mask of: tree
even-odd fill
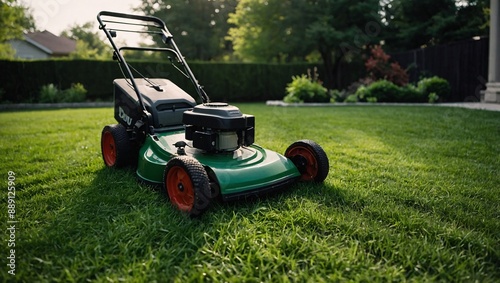
[[[85,59],[96,58],[106,58],[110,57],[111,52],[111,48],[103,41],[99,35],[95,30],[94,23],[92,22],[88,22],[81,25],[74,25],[68,29],[63,31],[61,35],[75,40],[77,41],[76,50],[70,54],[70,57],[75,58],[81,58]]]
[[[377,42],[380,28],[379,1],[375,0],[356,1],[342,0],[287,0],[283,1],[273,0],[241,0],[238,4],[235,13],[230,15],[230,21],[234,26],[229,32],[229,36],[234,45],[235,53],[244,60],[251,61],[290,60],[294,58],[304,58],[309,54],[316,52],[320,53],[326,72],[326,85],[330,88],[334,88],[335,74],[341,61],[352,57],[353,52],[358,53],[364,50],[365,46]]]
[[[489,5],[489,1],[485,0],[462,0],[458,1],[454,0],[389,0],[384,2],[383,6],[385,27],[384,30],[385,41],[388,48],[392,50],[406,50],[428,45],[439,44],[469,38],[486,33],[485,23],[488,19],[484,16],[485,10]]]
[[[289,61],[294,57],[299,57],[305,54],[300,54],[292,49],[296,46],[292,46],[293,36],[301,36],[287,23],[290,19],[290,13],[294,12],[290,1],[241,0],[236,8],[235,13],[230,14],[228,22],[234,26],[228,30],[228,39],[232,40],[235,55],[244,61],[248,61],[252,62],[259,61],[267,62],[272,61]]]
[[[14,39],[18,39],[22,38],[24,32],[34,31],[35,27],[33,18],[28,9],[20,4],[18,0],[0,0],[0,58],[5,59],[9,59],[14,58],[15,52],[7,41]]]
[[[143,0],[141,5],[135,9],[141,11],[147,15],[155,16],[165,21],[169,30],[173,35],[175,41],[179,46],[184,56],[191,59],[208,60],[219,59],[231,52],[231,46],[229,42],[225,40],[225,36],[229,27],[227,22],[228,14],[233,11],[238,0],[172,0],[167,2],[161,1]]]

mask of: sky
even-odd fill
[[[98,26],[96,18],[98,13],[104,10],[116,12],[134,13],[131,7],[137,7],[143,2],[140,0],[23,0],[22,3],[31,9],[38,30],[47,30],[57,35],[71,26],[76,24],[80,25],[90,21],[95,23],[96,32],[98,30]]]

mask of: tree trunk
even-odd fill
[[[324,86],[329,89],[335,89],[335,87],[339,88],[341,84],[340,76],[336,76],[340,71],[340,64],[344,55],[341,51],[339,57],[334,57],[331,49],[324,47],[319,50],[321,57],[323,60],[323,65],[325,68],[325,81]]]
[[[320,48],[320,53],[323,60],[324,67],[325,69],[324,86],[329,89],[335,89],[336,85],[340,88],[340,77],[336,80],[336,73],[338,73],[342,56],[334,58],[330,49],[326,47],[322,47],[324,48]]]
[[[324,86],[329,89],[333,89],[334,87],[334,73],[333,58],[331,52],[327,49],[329,48],[320,48],[320,53],[323,61],[325,72],[324,82]]]

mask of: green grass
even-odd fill
[[[256,116],[256,142],[265,147],[282,153],[292,141],[304,138],[313,139],[323,146],[330,159],[330,173],[324,184],[300,184],[274,196],[252,201],[214,204],[200,219],[191,219],[176,211],[155,189],[138,183],[132,170],[106,170],[101,159],[99,142],[102,126],[114,122],[111,109],[60,110],[0,113],[0,167],[4,185],[1,196],[3,210],[0,214],[3,239],[7,239],[7,171],[16,172],[16,279],[25,282],[69,282],[74,281],[121,282],[163,282],[216,281],[239,282],[307,282],[358,281],[365,282],[412,281],[493,282],[500,281],[500,113],[440,107],[400,107],[386,106],[318,108],[276,108],[255,104],[241,104],[242,111]],[[6,259],[8,255],[7,241],[2,241],[0,277],[4,281],[15,279],[7,272]]]

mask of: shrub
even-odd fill
[[[401,88],[391,82],[385,80],[381,80],[373,83],[367,86],[360,86],[354,94],[349,96],[349,101],[346,100],[345,102],[353,102],[355,98],[357,102],[368,102],[372,103],[379,102],[393,102],[398,101],[399,95],[400,97]]]
[[[287,85],[286,90],[287,94],[284,98],[284,101],[288,103],[311,102],[329,102],[330,98],[328,95],[328,92],[326,88],[322,86],[322,82],[318,78],[317,72],[315,68],[314,71],[314,76],[311,76],[309,69],[307,75],[295,76],[292,77],[292,82]]]
[[[354,100],[364,102],[394,102],[433,103],[444,97],[448,97],[450,93],[450,85],[446,80],[438,77],[433,77],[431,78],[426,78],[419,81],[416,86],[412,84],[407,84],[404,86],[399,86],[387,80],[379,80],[368,85],[358,84],[359,86],[354,94],[348,96],[349,102],[353,102]]]
[[[59,89],[53,84],[49,84],[41,87],[40,94],[40,102],[43,103],[56,103],[58,99]]]
[[[431,103],[435,103],[437,100],[438,102],[439,96],[435,93],[430,93],[428,96],[428,102]]]
[[[369,95],[369,91],[366,86],[360,86],[356,91],[354,94],[358,101],[365,101],[365,100]]]
[[[348,96],[347,96],[344,102],[349,103],[355,103],[359,101],[359,100],[356,94],[352,94]]]
[[[87,91],[84,86],[81,83],[71,84],[71,88],[67,89],[62,92],[62,95],[61,102],[81,102],[85,101]]]
[[[375,80],[387,80],[397,85],[402,86],[406,85],[408,83],[409,79],[407,72],[400,66],[398,62],[391,62],[389,61],[391,57],[385,53],[381,46],[376,45],[371,50],[371,57],[366,61],[365,66],[369,74],[369,78]]]
[[[411,84],[408,84],[403,87],[400,88],[400,94],[398,102],[427,102],[427,98],[415,85]]]
[[[433,77],[421,79],[418,83],[418,89],[426,98],[430,98],[430,95],[433,93],[440,99],[446,100],[449,96],[451,92],[451,88],[448,81],[439,77],[435,76]]]
[[[373,101],[373,97],[379,102],[396,102],[400,101],[401,92],[401,88],[389,81],[385,80],[381,80],[375,82],[371,84],[365,88],[360,90],[360,92],[356,92],[358,96],[362,99],[369,99]]]
[[[330,102],[333,103],[338,102],[342,102],[345,98],[345,91],[340,91],[336,89],[331,89],[333,90],[329,90]]]
[[[40,92],[40,103],[58,103],[63,102],[67,103],[72,102],[81,102],[85,101],[87,91],[83,85],[79,83],[71,84],[71,88],[65,90],[61,90],[57,88],[54,84],[50,84],[42,86]]]

